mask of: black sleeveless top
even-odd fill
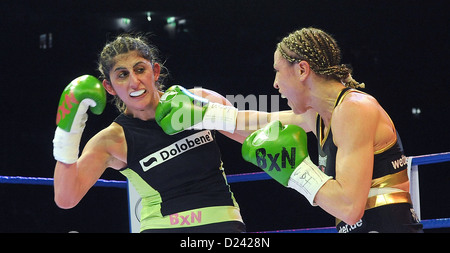
[[[356,224],[350,225],[336,218],[336,227],[339,233],[395,232],[412,233],[423,232],[422,225],[418,221],[411,204],[409,193],[401,191],[368,197],[364,214],[362,218]],[[381,188],[393,186],[408,181],[407,170],[407,159],[404,155],[402,145],[398,133],[396,132],[397,138],[389,145],[381,150],[375,151],[374,156],[373,172],[371,188]],[[318,114],[316,124],[316,128],[318,140],[319,168],[326,174],[335,178],[336,176],[336,155],[338,149],[334,143],[332,131],[330,126],[328,133],[324,133],[324,122]],[[340,93],[335,103],[335,107],[340,104],[345,96],[350,92],[361,92],[348,88],[344,88]]]
[[[396,140],[389,145],[385,149],[375,151],[374,157],[373,174],[372,179],[380,178],[387,175],[394,174],[407,169],[407,158],[404,156],[403,149],[398,132]],[[329,129],[328,133],[324,133],[324,122],[318,114],[316,124],[316,128],[318,140],[319,168],[326,174],[335,178],[336,174],[336,167],[335,169],[337,148],[333,141],[333,134],[331,128]],[[352,90],[349,88],[345,88],[340,93],[335,103],[335,107],[340,104],[345,96],[350,92],[361,92],[356,90]]]
[[[221,154],[215,139],[214,132],[207,130],[198,131],[188,130],[172,135],[165,134],[155,120],[144,121],[121,114],[113,121],[122,126],[128,147],[127,156],[127,167],[121,170],[133,170],[132,174],[123,172],[124,175],[132,175],[139,180],[130,180],[143,198],[147,197],[147,193],[140,189],[151,189],[157,192],[159,202],[161,215],[164,216],[187,210],[213,206],[235,206],[234,198],[226,181],[222,167]]]

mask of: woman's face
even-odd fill
[[[306,105],[307,101],[305,95],[305,86],[301,84],[300,69],[299,64],[291,64],[285,59],[277,49],[274,54],[274,69],[276,73],[275,79],[273,84],[274,88],[279,90],[282,98],[286,98],[288,101],[288,105],[290,106],[294,113],[299,114],[306,112],[308,109]]]
[[[151,64],[150,61],[142,57],[135,51],[131,51],[127,53],[119,55],[115,57],[115,63],[110,72],[110,85],[104,85],[106,90],[112,95],[117,95],[124,102],[127,107],[127,110],[138,111],[142,111],[149,107],[155,109],[159,101],[159,92],[156,86],[156,81],[158,80],[160,72],[160,65],[157,63]]]

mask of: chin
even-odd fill
[[[306,112],[306,110],[298,107],[296,106],[295,105],[295,104],[290,103],[289,99],[287,105],[291,108],[295,115],[296,114],[302,114]]]
[[[293,107],[290,108],[293,110],[294,114],[302,114],[306,112],[307,110],[306,109],[302,109]]]

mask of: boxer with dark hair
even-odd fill
[[[126,176],[142,198],[142,209],[140,217],[141,232],[181,232],[185,233],[198,232],[244,232],[245,228],[238,205],[227,182],[221,160],[221,153],[216,142],[215,131],[205,130],[190,130],[174,135],[166,135],[155,121],[155,111],[163,94],[161,87],[165,69],[157,56],[157,49],[140,36],[122,35],[106,45],[100,55],[99,66],[102,82],[92,76],[84,76],[76,79],[69,84],[61,97],[54,140],[54,156],[57,161],[54,174],[55,203],[62,208],[70,208],[75,207],[108,167],[119,171]],[[79,157],[79,145],[87,118],[88,107],[96,114],[100,114],[105,107],[106,99],[105,91],[112,95],[121,114],[109,126],[90,138]],[[207,90],[200,89],[195,91],[208,97],[218,104],[227,103],[224,98]]]

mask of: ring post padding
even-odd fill
[[[440,153],[408,157],[408,175],[410,182],[410,191],[411,199],[413,207],[418,219],[421,220],[420,198],[419,177],[419,165],[424,165],[429,164],[440,163],[450,161],[450,152],[443,152],[445,153]]]
[[[407,170],[410,183],[409,188],[412,203],[413,207],[418,219],[421,220],[420,203],[419,179],[418,165],[412,165],[413,156],[408,158],[408,163]]]

